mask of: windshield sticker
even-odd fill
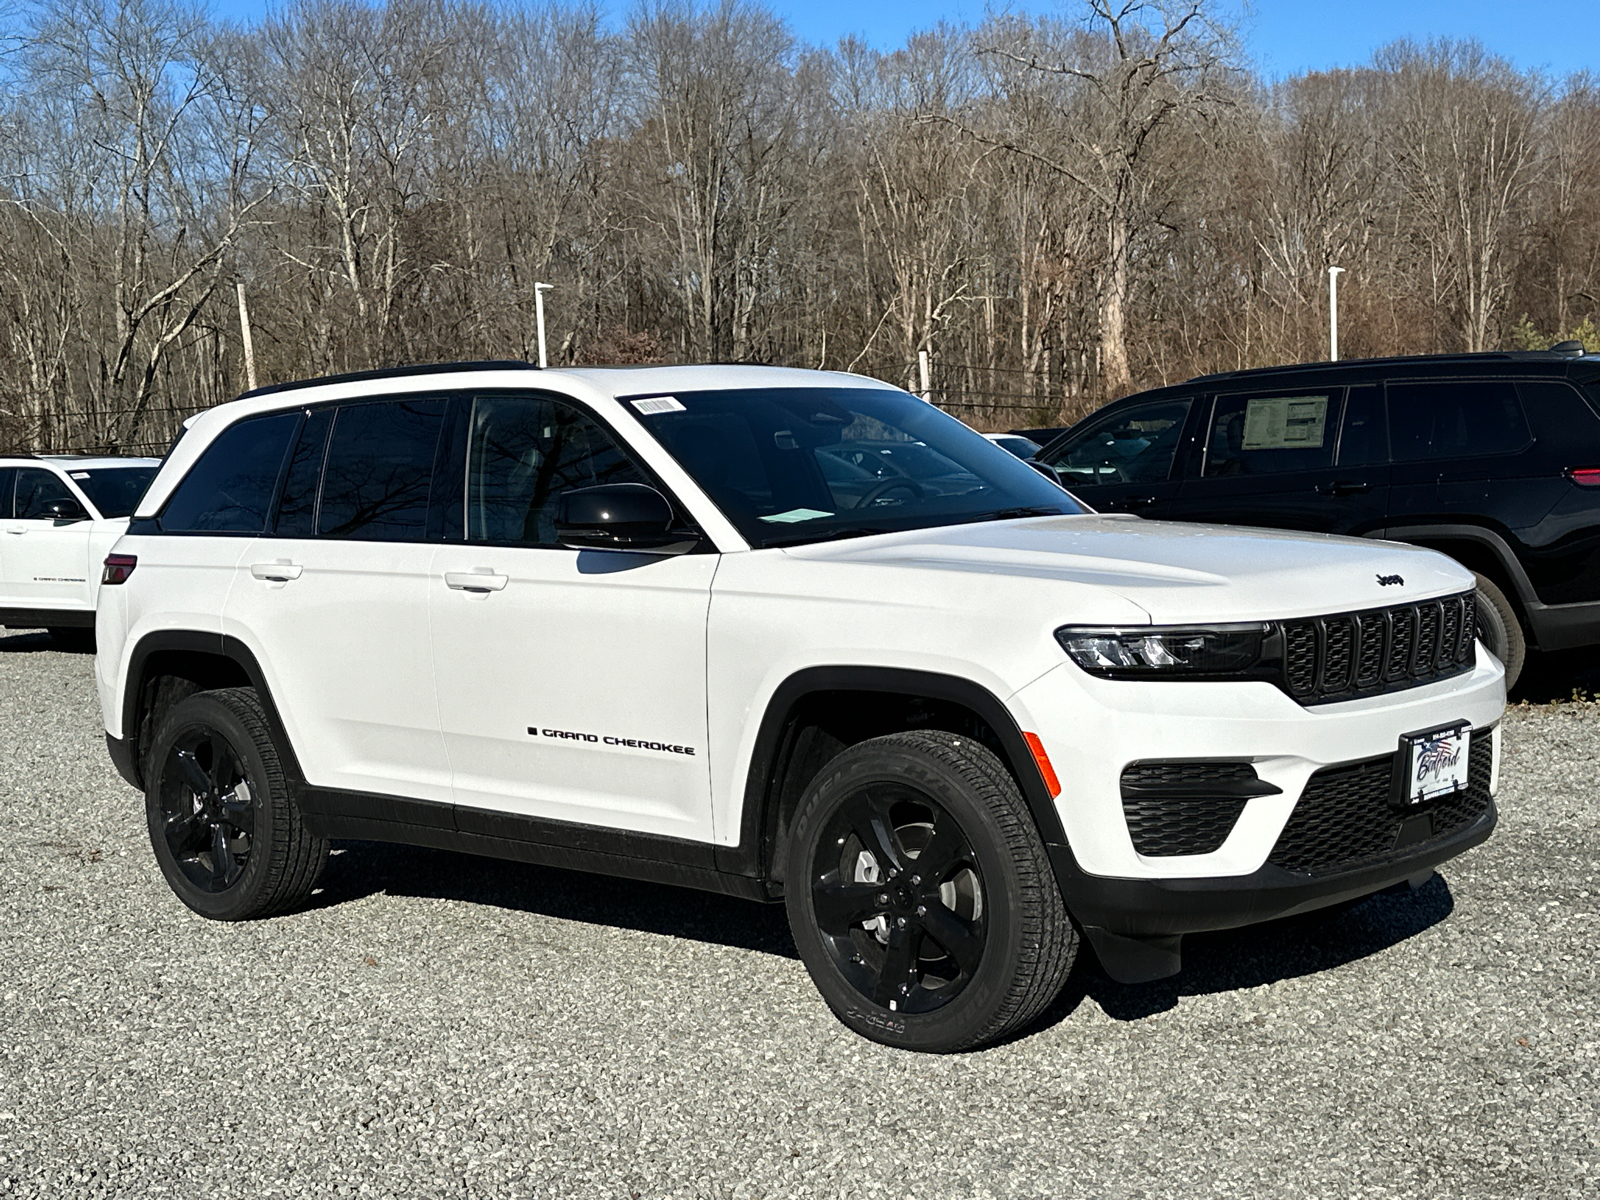
[[[1242,450],[1320,448],[1323,443],[1328,402],[1327,396],[1281,397],[1251,399],[1247,405]]]
[[[685,406],[673,396],[661,396],[635,400],[631,402],[636,411],[643,415],[654,415],[671,412],[679,412],[686,411]]]
[[[79,480],[90,479],[90,474],[86,472],[69,472],[71,478]]]
[[[765,522],[786,524],[795,523],[834,516],[834,513],[806,508],[796,508],[782,513],[762,516],[759,519]]]

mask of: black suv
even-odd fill
[[[1124,398],[1096,412],[1039,451],[1035,460],[1056,470],[1065,485],[1101,511],[1129,511],[1151,518],[1251,525],[1398,540],[1441,550],[1476,572],[1480,638],[1506,666],[1508,687],[1521,671],[1527,648],[1549,651],[1600,643],[1600,357],[1546,351],[1361,360],[1260,369],[1212,375]]]

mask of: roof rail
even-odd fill
[[[422,364],[349,372],[263,386],[242,393],[237,399],[251,398],[318,386],[420,375],[444,374],[458,371],[524,369],[538,370],[537,365],[523,360],[475,360],[440,363]]]
[[[1472,363],[1564,360],[1573,356],[1569,351],[1553,349],[1548,350],[1506,351],[1412,355],[1402,355],[1332,361],[1291,363],[1211,373],[1192,377],[1186,383],[1237,378],[1257,375],[1364,366],[1381,366],[1426,363]]]

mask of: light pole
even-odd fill
[[[536,321],[539,356],[539,368],[546,368],[548,364],[547,357],[544,305],[544,292],[552,289],[553,285],[536,281],[535,287]]]
[[[1330,361],[1337,362],[1339,358],[1337,277],[1344,272],[1344,268],[1331,265],[1328,269],[1329,289],[1330,354]]]

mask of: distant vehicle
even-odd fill
[[[159,459],[111,457],[0,455],[0,614],[0,625],[12,628],[45,628],[61,642],[91,642],[103,557],[128,526],[128,518],[159,467]]]
[[[985,434],[986,438],[1019,458],[1026,460],[1032,458],[1041,447],[1040,443],[1019,434],[1009,433]]]
[[[1035,460],[1055,469],[1065,486],[1101,512],[1131,511],[1150,518],[1259,526],[1402,541],[1446,552],[1477,575],[1479,637],[1515,682],[1530,647],[1547,652],[1600,643],[1600,359],[1570,343],[1553,351],[1416,357],[1310,364],[1212,375],[1121,399],[1096,412],[1040,451]]]
[[[1065,426],[1029,429],[1016,429],[1008,431],[1010,435],[1023,437],[1043,446],[1053,441],[1069,429]]]

